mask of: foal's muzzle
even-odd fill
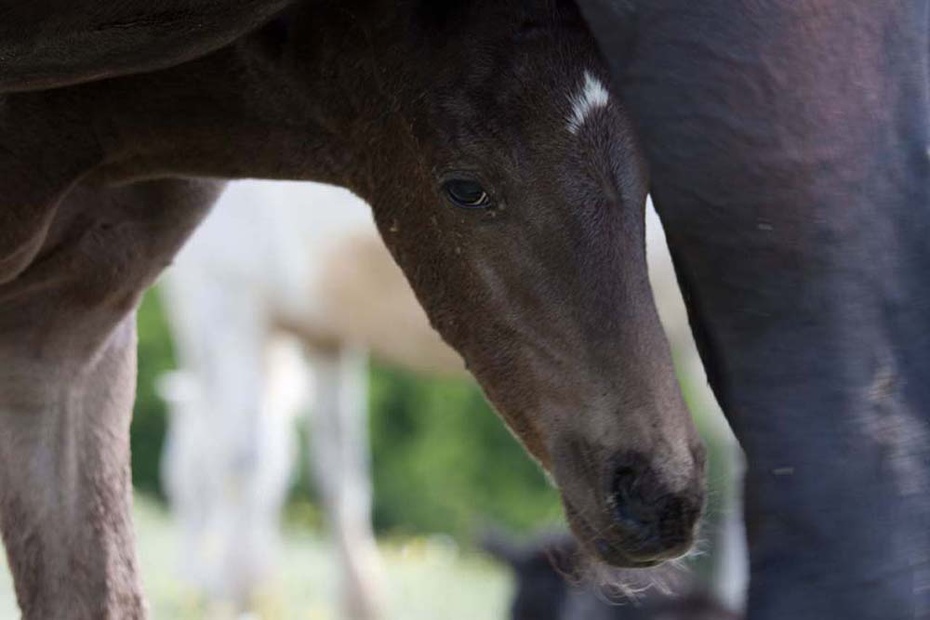
[[[648,567],[684,555],[693,544],[696,527],[702,513],[705,489],[703,480],[704,468],[703,450],[695,451],[695,460],[688,472],[664,473],[648,458],[637,454],[625,454],[612,462],[601,479],[601,492],[589,496],[598,498],[595,506],[585,505],[565,495],[566,510],[573,529],[588,549],[608,564],[621,567]]]
[[[612,525],[604,535],[597,537],[594,544],[598,554],[610,564],[653,564],[680,556],[688,550],[693,543],[694,531],[703,507],[702,484],[689,485],[683,490],[671,490],[644,458],[633,455],[622,459],[615,467],[608,487],[607,502]]]

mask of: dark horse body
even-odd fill
[[[349,185],[372,202],[385,238],[441,333],[464,354],[486,390],[530,450],[556,474],[574,527],[587,546],[615,563],[650,563],[679,548],[695,515],[701,457],[671,387],[668,361],[639,274],[623,267],[628,256],[601,253],[604,228],[640,236],[635,219],[602,219],[567,228],[540,209],[509,237],[496,237],[489,212],[479,231],[443,213],[418,221],[407,211],[377,208],[383,194],[406,201],[405,188],[374,182],[379,170],[405,164],[419,181],[432,165],[461,166],[440,157],[443,136],[430,132],[428,114],[406,114],[420,99],[378,100],[385,113],[356,120],[352,113],[372,106],[327,68],[339,53],[363,67],[365,45],[388,57],[392,47],[353,28],[353,12],[329,7],[344,30],[320,29],[321,20],[300,19],[282,51],[274,23],[242,44],[164,72],[86,84],[82,82],[167,67],[220,48],[273,15],[281,2],[251,2],[232,7],[192,0],[120,3],[103,11],[95,0],[37,2],[35,12],[7,0],[0,4],[0,90],[25,92],[0,99],[0,162],[3,208],[0,212],[0,382],[2,519],[21,604],[29,618],[134,616],[142,614],[130,543],[124,413],[131,398],[132,308],[137,295],[194,225],[213,191],[202,183],[162,180],[117,190],[100,185],[182,175],[310,178]],[[752,572],[748,614],[755,620],[909,620],[930,617],[930,346],[928,165],[928,3],[924,1],[580,0],[643,141],[656,203],[663,218],[712,383],[749,457],[746,491]],[[571,191],[614,204],[639,201],[635,156],[602,146],[590,187]],[[649,504],[658,522],[675,513],[674,530],[632,540],[621,533],[646,522],[641,510],[619,509],[617,523],[599,521],[598,505],[618,499]],[[454,46],[416,31],[417,19],[447,30],[459,17],[426,2],[398,32],[440,51],[432,61],[456,59]],[[491,130],[513,176],[545,156],[506,140],[508,130],[540,134],[518,115]],[[495,271],[513,243],[534,249],[532,232],[550,239],[549,261],[513,275]],[[620,377],[615,395],[596,374],[576,375],[584,391],[558,392],[559,377],[577,368]],[[465,110],[446,97],[447,111],[468,126],[505,115],[498,109]],[[448,280],[475,287],[458,314],[443,295]],[[537,312],[542,286],[556,310],[583,304],[587,318]],[[646,364],[620,363],[591,344],[592,333]],[[636,415],[621,424],[603,413],[616,408],[650,412],[653,431]],[[354,152],[370,133],[393,146],[361,158]],[[305,95],[308,89],[342,101],[340,110],[322,110]],[[648,446],[648,461],[622,460],[606,473],[599,464]],[[473,245],[482,250],[466,271],[448,256]],[[391,85],[402,64],[366,75],[370,83]],[[175,41],[159,39],[167,24],[197,24]],[[567,229],[571,247],[595,251],[589,262],[558,248]],[[613,111],[603,136],[628,144]],[[606,501],[597,490],[606,478],[623,487]],[[504,371],[533,379],[520,385],[495,379]],[[544,90],[507,101],[518,112]],[[542,332],[556,332],[564,340],[539,346]],[[619,184],[605,169],[635,171]],[[460,136],[455,146],[468,151],[479,139]],[[655,489],[631,500],[639,479]],[[608,313],[618,307],[635,308],[620,322]],[[566,264],[587,280],[560,279]],[[503,222],[522,221],[516,200]],[[535,342],[529,359],[512,343]],[[531,65],[516,81],[546,74]],[[35,411],[58,411],[54,424]],[[311,176],[298,163],[318,161]],[[589,101],[607,110],[606,97]],[[215,141],[226,123],[228,140]],[[586,411],[564,411],[578,401]]]
[[[751,559],[750,618],[820,618],[897,619],[930,617],[930,285],[930,169],[928,123],[928,2],[918,1],[693,2],[581,0],[614,70],[643,139],[651,169],[653,199],[664,223],[712,385],[747,455],[746,514]]]

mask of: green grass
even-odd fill
[[[503,619],[510,587],[506,573],[478,555],[458,552],[453,543],[441,538],[415,538],[385,542],[381,545],[388,577],[387,591],[390,595],[388,620],[494,620]],[[286,534],[280,577],[263,598],[260,620],[339,620],[335,612],[336,585],[333,557],[325,540],[318,535],[302,529],[289,529]],[[201,606],[197,598],[178,578],[178,566],[182,560],[178,534],[164,508],[144,496],[137,496],[135,509],[140,561],[153,618],[161,620],[225,620],[233,616],[218,609],[208,614]],[[5,565],[0,565],[0,620],[19,618],[11,580]]]

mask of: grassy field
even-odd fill
[[[441,540],[415,539],[382,544],[389,582],[390,606],[388,620],[493,620],[503,619],[510,586],[507,575],[496,566],[478,556],[459,553],[454,546]],[[248,620],[337,620],[334,610],[336,589],[331,556],[324,540],[306,531],[290,531],[287,535],[280,581],[264,596],[261,613]],[[153,617],[160,620],[224,620],[233,617],[219,609],[209,613],[204,611],[193,594],[176,578],[180,557],[177,534],[165,509],[142,496],[135,500],[140,559]],[[0,620],[19,618],[10,575],[5,566],[0,566]]]

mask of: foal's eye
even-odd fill
[[[449,180],[442,185],[442,189],[450,201],[458,207],[469,209],[483,209],[492,206],[491,200],[488,194],[480,184],[474,181],[468,180]]]

